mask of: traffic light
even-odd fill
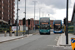
[[[8,24],[10,25],[10,20],[8,20]]]
[[[23,25],[25,25],[26,21],[25,23],[25,18],[23,18]]]
[[[66,18],[64,18],[64,25],[66,25]]]
[[[17,0],[19,1],[21,0]]]
[[[30,25],[30,19],[28,19],[28,25]]]

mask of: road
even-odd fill
[[[38,34],[27,37],[13,41],[2,43],[0,45],[0,50],[71,50],[67,48],[68,49],[64,49],[64,47],[60,47],[56,46],[58,37],[61,35],[59,34],[55,34],[51,33],[51,35],[40,35]]]

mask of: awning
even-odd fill
[[[0,22],[7,23],[7,24],[9,23],[5,21],[1,19],[0,18]]]

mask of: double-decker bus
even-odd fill
[[[50,18],[46,17],[43,17],[39,19],[39,27],[40,25],[39,32],[41,34],[50,34]]]
[[[53,21],[54,31],[52,32],[57,33],[62,33],[63,32],[62,25],[62,20],[55,20]]]

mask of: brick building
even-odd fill
[[[34,21],[32,17],[30,20],[30,23],[29,28],[32,30],[34,26]],[[23,20],[19,20],[19,26],[22,25],[23,25]],[[26,20],[26,25],[28,28],[28,20]]]
[[[30,22],[29,28],[32,30],[34,27],[34,19],[32,18],[31,17]],[[39,22],[39,20],[35,20],[35,26],[38,26]],[[23,20],[19,20],[19,26],[22,25],[23,25]],[[53,20],[50,20],[51,28],[53,28]],[[28,20],[26,20],[26,25],[28,28]]]
[[[14,8],[15,2],[14,4],[15,0],[0,0],[0,24],[4,23],[2,24],[8,24],[8,20],[11,19],[11,25],[14,24]]]

